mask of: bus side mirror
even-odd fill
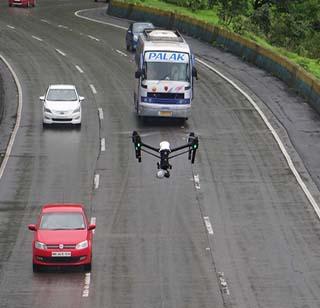
[[[192,77],[193,77],[197,78],[195,79],[198,80],[198,76],[197,69],[194,67],[192,67]]]
[[[135,78],[137,78],[137,79],[141,77],[142,76],[142,72],[143,71],[139,70],[135,72]]]

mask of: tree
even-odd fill
[[[233,22],[232,21],[236,16],[241,15],[247,15],[248,13],[249,8],[248,1],[246,0],[218,0],[217,2],[219,6],[218,9],[218,15],[220,19],[224,24],[229,25]]]

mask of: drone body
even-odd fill
[[[161,160],[157,164],[158,169],[157,176],[159,179],[164,177],[169,178],[170,174],[169,170],[172,169],[172,165],[169,162],[170,159],[176,157],[185,153],[188,153],[188,158],[193,165],[195,158],[196,152],[198,148],[198,137],[195,137],[194,133],[189,133],[188,143],[184,145],[175,148],[171,148],[169,141],[162,141],[159,146],[159,148],[154,147],[146,144],[142,142],[139,134],[135,131],[133,131],[132,138],[132,142],[134,143],[135,149],[136,158],[138,159],[138,162],[141,162],[141,151],[142,151],[156,157]],[[170,155],[175,152],[179,152],[176,155]],[[185,149],[188,149],[182,152],[180,152]],[[147,148],[148,150],[143,149]],[[149,150],[154,152],[147,151]],[[158,153],[154,154],[153,152]]]

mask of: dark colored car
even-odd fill
[[[135,50],[137,45],[139,34],[140,34],[146,29],[151,29],[155,28],[153,24],[148,22],[135,22],[131,23],[126,33],[126,46],[127,50]]]

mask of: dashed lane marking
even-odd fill
[[[97,92],[93,84],[90,84],[90,87],[93,93],[94,94],[98,93]]]
[[[55,49],[57,52],[63,56],[67,56],[65,55],[67,54],[58,49]]]
[[[44,40],[36,36],[32,35],[32,39],[33,37],[34,39],[42,42]]]
[[[83,73],[85,72],[81,69],[82,68],[77,65],[75,65],[76,69],[81,73]]]
[[[211,219],[207,216],[202,217],[204,218],[204,220],[208,233],[212,235],[214,234],[213,230],[210,220]]]
[[[51,24],[51,22],[49,22],[49,21],[45,19],[41,19],[42,22],[49,24]]]
[[[127,57],[128,55],[125,53],[117,49],[116,48],[116,52],[123,56]]]
[[[87,36],[91,39],[99,42],[101,40],[93,36],[89,35]]]
[[[90,224],[96,224],[96,217],[91,217]],[[95,229],[93,229],[92,231],[93,235],[95,233]]]
[[[106,150],[105,142],[105,138],[102,138],[101,141],[101,150],[102,152]]]
[[[94,189],[98,189],[99,188],[100,176],[99,174],[95,174],[94,179]]]
[[[223,293],[224,293],[228,295],[230,295],[230,293],[228,285],[223,272],[220,272],[218,273],[220,285]]]
[[[194,181],[196,189],[200,190],[200,179],[198,174],[196,175],[194,175]]]
[[[67,26],[59,24],[58,27],[58,28],[69,29]]]
[[[99,118],[101,120],[103,120],[104,117],[102,108],[98,108]]]
[[[82,297],[88,297],[89,295],[90,284],[91,278],[91,273],[86,273],[85,276],[84,286],[83,288]]]
[[[7,25],[7,27],[11,29],[15,29],[15,27],[10,25]]]

